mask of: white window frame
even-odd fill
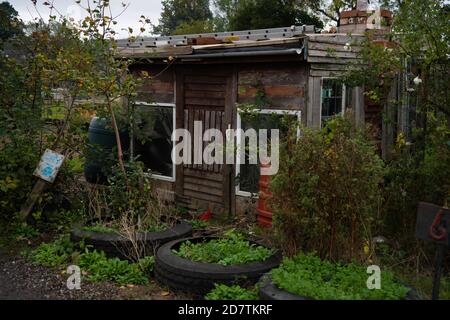
[[[301,122],[301,110],[294,110],[272,109],[258,109],[257,112],[261,114],[278,114],[283,115],[285,114],[290,115],[296,115],[299,123]],[[241,129],[242,122],[240,112],[238,108],[236,123],[237,134],[236,135],[236,149],[240,151],[241,143],[241,133],[239,129]],[[247,197],[258,198],[258,193],[255,194],[247,191],[240,190],[240,184],[235,185],[235,194],[239,196]],[[236,170],[235,171],[235,177],[238,177],[240,173],[240,152],[237,152],[236,157],[237,161],[235,166]],[[300,135],[300,128],[297,129],[297,137],[301,136]]]
[[[322,118],[322,104],[323,80],[326,79],[339,79],[336,77],[321,77],[320,94],[320,126],[322,129],[322,123],[323,125]],[[339,115],[343,116],[345,114],[346,96],[346,86],[343,82],[342,85],[342,93],[341,112],[335,116]]]
[[[157,107],[171,107],[173,110],[173,128],[171,129],[175,130],[176,124],[176,104],[172,103],[151,103],[139,101],[138,101],[134,103],[136,106]],[[150,175],[152,179],[171,182],[175,182],[176,180],[176,168],[175,164],[172,164],[172,177],[156,174],[152,174]],[[172,151],[176,142],[172,141]]]

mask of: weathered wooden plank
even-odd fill
[[[115,54],[119,58],[124,58],[133,57],[137,58],[142,57],[149,57],[147,58],[156,57],[165,57],[183,55],[188,55],[193,53],[193,50],[191,46],[180,46],[176,47],[172,46],[165,46],[167,47],[149,48],[119,48]]]
[[[215,181],[221,182],[223,180],[221,174],[219,174],[211,172],[207,172],[199,170],[189,169],[191,168],[185,168],[184,173],[185,176],[188,177],[187,176],[191,177],[198,178]]]
[[[186,83],[185,85],[186,91],[191,91],[189,90],[198,91],[215,91],[224,92],[225,90],[225,84],[200,84],[190,83]]]
[[[299,85],[293,84],[289,86],[288,85],[282,86],[264,86],[261,88],[255,88],[250,86],[240,85],[238,90],[239,94],[239,97],[245,98],[248,97],[255,97],[259,90],[264,90],[264,93],[269,97],[275,97],[279,96],[286,97],[304,97],[304,88]]]
[[[196,199],[205,200],[203,201],[213,202],[218,204],[223,205],[223,197],[207,194],[202,193],[195,191],[184,189],[184,195]]]
[[[348,67],[346,65],[338,64],[331,64],[315,63],[311,63],[310,66],[311,69],[318,70],[344,70]]]
[[[321,57],[340,58],[357,58],[357,54],[353,52],[334,51],[332,50],[309,50],[308,53],[308,59],[309,61],[309,57]]]
[[[358,60],[359,59],[349,58],[344,58],[324,57],[315,57],[309,56],[308,58],[308,62],[313,63],[321,63],[340,64],[348,64],[353,61],[353,62]]]
[[[223,197],[223,193],[222,186],[221,184],[219,189],[214,187],[210,185],[199,184],[198,182],[194,183],[195,184],[187,183],[185,180],[184,186],[184,190],[189,190],[195,192],[200,192],[206,194],[214,195],[219,197]]]
[[[204,97],[206,98],[201,98],[185,97],[185,104],[188,105],[208,106],[211,106],[224,107],[225,101],[224,99],[216,99],[210,98]],[[196,119],[199,120],[201,119]]]
[[[185,81],[189,83],[199,83],[204,85],[215,84],[221,84],[225,85],[226,83],[226,79],[225,77],[215,76],[193,75],[187,75]]]
[[[216,91],[195,91],[189,90],[185,92],[185,97],[190,98],[206,98],[221,99],[225,99],[225,94],[224,92]]]
[[[340,43],[336,43],[338,44],[333,43],[313,42],[308,42],[308,52],[309,54],[311,50],[322,50],[324,51],[329,50],[333,50],[339,52],[358,52],[361,50],[360,46],[356,45],[350,45],[351,50],[349,51],[346,47],[347,42],[342,44]]]
[[[308,36],[308,44],[312,42],[316,42],[334,44],[343,44],[347,43],[354,44],[359,42],[365,38],[362,36],[353,36],[351,37],[347,35],[320,34],[314,35],[315,34],[311,34],[309,35]]]
[[[335,77],[340,76],[345,72],[342,70],[313,70],[313,68],[310,72],[310,75],[314,77]]]
[[[286,85],[291,85],[297,83],[301,83],[306,81],[306,65],[299,63],[294,64],[279,63],[269,66],[266,65],[257,67],[253,66],[240,68],[238,75],[238,85],[249,85],[254,86],[258,84],[271,86]]]

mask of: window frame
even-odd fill
[[[300,124],[301,120],[301,115],[302,111],[300,110],[273,109],[257,109],[257,112],[261,114],[267,114],[292,115],[297,116],[297,120]],[[236,120],[236,131],[237,129],[236,138],[236,149],[239,150],[241,143],[241,134],[240,129],[242,129],[242,121],[239,108],[238,110]],[[240,190],[240,183],[235,186],[235,195],[244,197],[255,198],[259,198],[258,192],[257,194],[246,191]],[[237,152],[236,156],[235,173],[235,178],[239,176],[240,172],[240,152]],[[297,137],[301,136],[300,135],[300,126],[297,130]]]
[[[163,107],[172,108],[173,111],[173,115],[172,120],[173,121],[172,132],[176,129],[176,104],[174,103],[160,103],[156,102],[154,103],[150,103],[141,101],[137,101],[133,104],[137,106],[154,107]],[[150,177],[156,180],[158,180],[170,182],[176,182],[176,165],[172,163],[172,177],[156,174],[150,174]],[[172,152],[174,149],[175,143],[176,142],[172,140]]]
[[[323,86],[323,80],[326,79],[339,79],[336,77],[321,77],[320,94],[320,128],[323,128],[323,123],[322,118],[323,120],[322,112],[323,96],[322,98]],[[335,115],[336,116],[341,115],[339,116],[344,116],[345,112],[346,100],[346,91],[347,89],[345,84],[343,82],[342,85],[342,95],[341,108],[341,112]]]

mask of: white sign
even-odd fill
[[[34,175],[48,182],[52,183],[55,179],[58,172],[64,160],[64,155],[59,154],[49,149],[46,149],[35,171],[34,170]]]

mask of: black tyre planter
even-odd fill
[[[130,258],[125,254],[127,250],[132,247],[132,242],[121,235],[117,233],[110,233],[89,231],[83,230],[83,225],[76,225],[71,232],[71,241],[76,242],[84,241],[84,245],[90,245],[94,249],[104,251],[108,257],[117,257],[126,260]],[[181,220],[172,227],[162,231],[154,232],[140,232],[136,235],[138,241],[145,244],[145,248],[147,255],[152,255],[159,246],[173,240],[187,237],[192,235],[192,228],[190,224],[183,220]]]
[[[270,274],[265,274],[261,279],[259,283],[259,295],[262,300],[312,300],[307,298],[296,295],[284,290],[277,287],[272,281]]]
[[[265,274],[261,279],[258,284],[259,284],[259,295],[262,300],[313,300],[313,299],[296,295],[278,287],[273,282],[270,274]],[[415,289],[410,286],[403,284],[406,287],[410,289],[410,290],[406,296],[403,300],[419,300],[420,297]]]
[[[178,249],[182,242],[189,240],[194,243],[202,241],[206,239],[216,239],[213,237],[197,237],[172,241],[161,246],[156,253],[154,273],[157,281],[173,290],[202,295],[207,293],[213,288],[215,283],[228,284],[253,284],[257,282],[261,276],[279,265],[282,257],[278,250],[264,261],[235,265],[225,266],[213,263],[194,262],[175,255],[172,251]],[[251,241],[249,242],[257,244]]]

